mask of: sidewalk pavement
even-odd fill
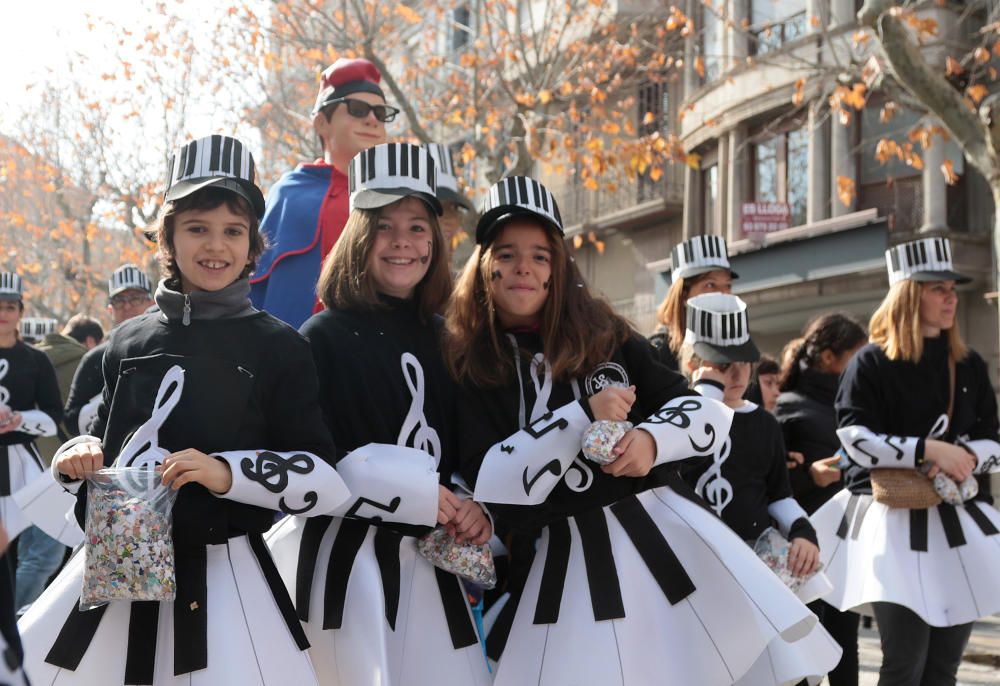
[[[1000,686],[1000,615],[994,615],[977,621],[958,673],[958,686]],[[870,629],[861,629],[859,633],[860,673],[860,686],[876,686],[878,679],[878,671],[881,661],[881,653],[877,626]]]

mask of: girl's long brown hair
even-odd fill
[[[681,349],[686,331],[686,303],[692,287],[710,275],[711,271],[688,278],[679,278],[673,281],[664,300],[657,310],[657,321],[666,328],[669,347],[674,356],[680,359]],[[725,270],[724,266],[718,269]]]
[[[920,303],[923,284],[909,279],[898,282],[892,286],[869,321],[869,340],[881,347],[889,359],[916,362],[921,359],[923,352],[923,337],[920,319]],[[962,361],[968,354],[968,349],[961,337],[957,321],[947,332],[950,356],[956,361]]]
[[[540,333],[544,353],[556,380],[563,381],[586,372],[608,359],[630,334],[631,328],[623,318],[616,314],[608,303],[590,293],[574,261],[570,258],[564,241],[554,235],[553,230],[539,221],[537,225],[545,230],[552,250],[550,287],[541,314]],[[445,361],[452,375],[461,382],[484,388],[502,386],[510,380],[515,370],[509,344],[504,339],[490,288],[493,241],[489,246],[477,245],[460,275],[446,312]]]
[[[381,209],[356,209],[351,212],[341,235],[323,264],[317,286],[317,294],[326,308],[351,309],[377,309],[386,306],[379,300],[376,283],[367,268],[378,225]],[[432,235],[431,261],[426,274],[417,286],[414,295],[417,300],[422,317],[426,320],[441,312],[451,292],[452,282],[444,241],[436,215],[432,210],[427,212]]]

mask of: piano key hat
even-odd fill
[[[428,144],[427,147],[434,159],[437,170],[437,196],[443,202],[454,202],[470,211],[475,210],[472,202],[460,192],[450,149],[446,145],[438,144]]]
[[[175,201],[209,186],[220,187],[240,195],[249,202],[259,220],[263,216],[265,204],[263,195],[255,182],[255,166],[253,157],[249,149],[237,139],[228,136],[215,134],[184,144],[172,157],[169,166],[165,201]]]
[[[319,92],[312,112],[313,116],[332,102],[353,93],[366,92],[375,94],[385,99],[379,84],[381,79],[381,74],[378,68],[368,60],[361,58],[350,59],[344,58],[339,58],[322,73]]]
[[[437,172],[434,160],[429,150],[421,146],[403,143],[388,143],[377,145],[361,152],[352,159],[348,171],[350,209],[377,209],[393,203],[405,197],[416,196],[425,202],[439,217],[442,213],[442,206],[437,196]]]
[[[671,280],[675,282],[680,278],[688,278],[719,269],[724,269],[730,271],[731,277],[735,279],[739,276],[731,270],[728,258],[726,241],[721,236],[713,235],[699,235],[688,239],[673,247],[672,258]]]
[[[716,364],[722,364],[738,362],[756,362],[760,356],[759,351],[750,336],[746,303],[737,296],[719,293],[707,293],[689,299],[686,304],[687,320],[685,344],[691,344],[696,355],[706,361]]]
[[[0,300],[15,301],[21,301],[23,298],[23,284],[21,279],[17,273],[11,272],[0,272]]]
[[[21,320],[20,328],[22,337],[35,341],[39,341],[47,335],[56,332],[57,320],[50,318],[26,317]]]
[[[121,266],[112,273],[108,283],[109,297],[113,297],[117,294],[130,289],[141,290],[151,294],[151,289],[149,280],[147,276],[140,268],[133,264],[126,264]]]
[[[954,272],[950,242],[947,238],[933,237],[906,242],[889,248],[885,253],[890,287],[902,280],[910,279],[914,281],[921,282],[953,280],[958,283],[969,283],[973,278]]]
[[[541,220],[545,225],[554,229],[560,237],[565,236],[561,216],[554,196],[539,182],[529,177],[521,176],[513,176],[500,180],[490,187],[481,210],[481,216],[476,227],[476,242],[480,245],[485,245],[492,241],[500,225],[505,222],[516,217],[528,216]]]

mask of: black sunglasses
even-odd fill
[[[331,107],[330,112],[334,109],[337,104],[343,103],[347,105],[348,114],[356,118],[363,119],[367,117],[370,112],[374,113],[375,118],[381,122],[386,123],[393,121],[400,110],[394,107],[386,105],[372,105],[362,100],[347,98],[334,99],[327,104]]]

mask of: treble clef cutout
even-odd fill
[[[731,449],[731,439],[727,436],[712,456],[713,460],[711,465],[698,479],[695,486],[695,492],[702,496],[720,517],[724,509],[733,499],[733,491],[732,484],[722,476],[722,466],[729,457]]]
[[[165,374],[158,389],[151,416],[131,436],[121,450],[113,466],[118,467],[144,467],[151,470],[171,453],[159,446],[158,439],[159,431],[180,399],[184,384],[184,369],[175,364]]]
[[[435,458],[436,464],[440,464],[441,454],[441,443],[437,431],[429,425],[424,414],[425,385],[423,369],[416,357],[408,352],[404,352],[401,358],[401,365],[406,383],[411,395],[411,404],[400,430],[397,440],[397,445],[414,448],[426,452]]]
[[[928,438],[935,439],[939,439],[945,436],[949,427],[949,419],[947,414],[941,414],[933,425],[928,435]]]
[[[592,469],[582,457],[579,452],[567,469],[563,478],[564,482],[569,489],[574,492],[581,493],[589,489],[594,481],[594,474]],[[579,385],[576,379],[572,379],[572,386],[575,399],[580,401],[581,395]]]
[[[0,407],[7,407],[10,397],[10,391],[0,383]],[[2,381],[7,375],[9,368],[9,361],[3,358],[0,362],[0,381]]]

